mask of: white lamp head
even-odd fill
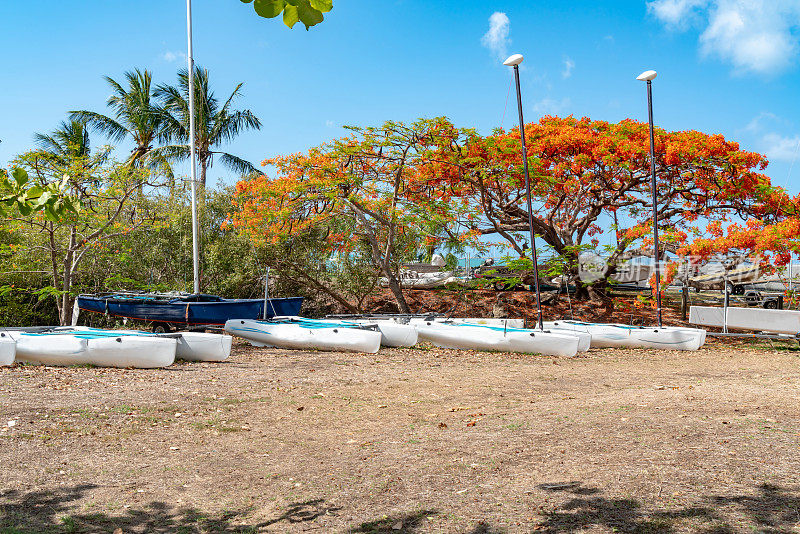
[[[516,66],[520,64],[523,60],[523,55],[519,54],[514,54],[507,58],[503,63],[503,65],[508,66]]]
[[[636,79],[640,81],[650,81],[656,78],[657,74],[657,72],[653,70],[647,70],[639,75]]]

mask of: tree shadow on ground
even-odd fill
[[[362,523],[359,527],[347,531],[354,534],[412,533],[416,531],[427,517],[437,514],[437,511],[429,510],[420,510],[418,511],[399,515],[389,516],[380,519]]]
[[[800,490],[762,483],[753,494],[699,496],[695,505],[662,509],[647,506],[633,499],[605,497],[598,488],[588,487],[577,481],[539,485],[539,489],[564,498],[554,509],[543,513],[543,519],[531,528],[535,531],[554,534],[580,531],[595,528],[607,531],[643,534],[665,534],[688,530],[710,534],[730,534],[747,530],[768,533],[796,532],[800,525]],[[304,528],[318,529],[323,527],[315,520],[327,514],[335,515],[341,508],[330,506],[322,498],[292,503],[279,515],[257,523],[247,519],[254,510],[246,509],[209,514],[192,507],[178,507],[158,501],[124,509],[118,513],[77,511],[79,501],[88,497],[98,486],[88,484],[43,491],[23,492],[13,490],[0,493],[0,534],[67,533],[109,533],[121,528],[124,533],[249,533],[287,529],[292,525],[309,524]],[[435,510],[419,510],[364,522],[347,530],[353,534],[414,533],[423,529],[425,521],[439,513]],[[506,530],[483,520],[463,532],[467,534],[498,534]]]
[[[76,512],[75,507],[77,502],[99,486],[87,484],[50,490],[24,493],[13,490],[0,493],[0,534],[67,533],[109,533],[121,528],[124,533],[252,533],[259,532],[272,525],[310,522],[325,514],[337,512],[338,508],[325,505],[323,498],[290,504],[284,512],[278,516],[258,523],[247,522],[245,518],[253,510],[247,509],[208,514],[191,507],[176,507],[166,503],[155,501],[136,508],[131,507],[117,514],[106,513]]]
[[[715,496],[702,496],[698,505],[671,509],[648,509],[636,500],[608,498],[602,496],[597,488],[584,487],[581,483],[573,481],[561,484],[542,484],[539,488],[552,493],[566,493],[571,496],[562,504],[546,515],[544,520],[535,527],[536,532],[555,533],[581,531],[594,526],[616,532],[667,534],[688,528],[710,534],[724,534],[750,530],[766,533],[792,532],[800,526],[800,492],[768,484],[761,484],[756,495]]]

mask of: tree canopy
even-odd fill
[[[614,242],[608,247],[609,277],[626,251],[636,242],[652,247],[649,237],[652,213],[650,182],[648,124],[626,119],[617,123],[569,117],[544,117],[538,122],[525,125],[534,202],[533,224],[535,233],[558,255],[570,259],[572,277],[577,277],[577,257],[581,250],[599,246],[598,235],[606,230],[614,233]],[[768,163],[762,155],[741,150],[737,143],[725,140],[722,135],[710,135],[695,131],[668,131],[656,129],[656,170],[658,178],[658,223],[667,243],[685,244],[702,235],[702,227],[710,222],[746,217],[764,211],[765,202],[775,193],[769,178],[761,172]],[[522,255],[528,222],[518,128],[485,136],[474,135],[440,145],[431,165],[423,170],[442,189],[469,202],[481,215],[471,226],[482,234],[500,234],[516,252]]]

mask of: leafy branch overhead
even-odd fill
[[[76,213],[78,203],[67,195],[65,191],[68,181],[66,175],[60,183],[52,183],[44,185],[30,185],[28,174],[24,169],[14,167],[10,174],[0,169],[0,217],[5,216],[8,210],[15,210],[24,217],[28,216],[37,211],[43,211],[45,216],[48,220],[55,221],[68,212]]]
[[[291,29],[297,22],[301,22],[305,25],[306,30],[324,20],[323,14],[332,10],[332,0],[240,0],[244,3],[253,3],[255,11],[259,16],[267,18],[274,18],[282,14],[284,23]]]

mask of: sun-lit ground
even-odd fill
[[[0,370],[0,532],[196,532],[319,531],[342,532],[729,532],[740,531],[789,532],[800,527],[800,359],[790,348],[711,345],[695,353],[601,350],[573,359],[438,350],[390,350],[373,355],[267,350],[237,344],[231,361],[220,364],[182,363],[164,370],[12,367]]]

